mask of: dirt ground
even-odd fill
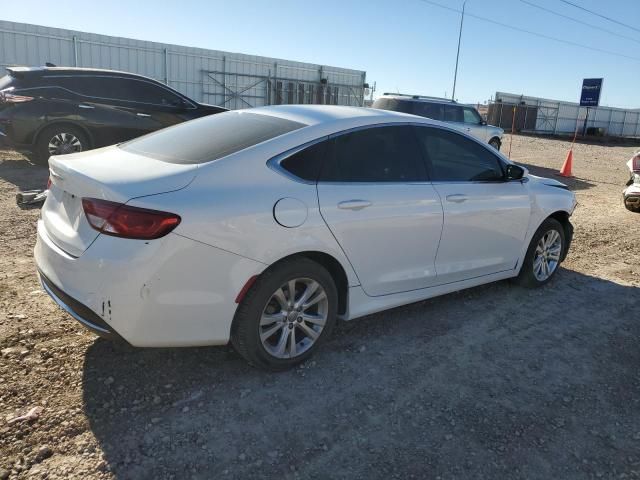
[[[384,479],[394,478],[551,479],[640,479],[640,215],[625,211],[620,196],[627,174],[625,163],[638,146],[575,145],[574,178],[568,182],[580,201],[572,220],[576,229],[573,247],[557,278],[540,290],[524,290],[505,281],[426,301],[339,325],[330,341],[309,362],[290,372],[270,374],[250,368],[230,347],[141,350],[102,341],[85,331],[41,291],[36,278],[32,254],[38,210],[20,210],[13,199],[17,190],[44,186],[48,174],[11,151],[0,152],[0,480],[7,478],[240,478],[305,478]],[[562,164],[568,148],[566,141],[519,136],[513,139],[513,158],[540,175],[552,176]],[[8,423],[36,406],[42,407],[37,419]]]

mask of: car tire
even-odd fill
[[[271,371],[284,371],[306,360],[331,333],[335,324],[337,315],[338,295],[334,280],[326,269],[318,263],[305,258],[298,258],[285,261],[269,269],[258,277],[238,306],[232,326],[231,341],[237,352],[255,367]],[[315,302],[305,310],[301,303],[297,309],[295,303],[305,300],[305,295],[309,296],[307,303]],[[294,301],[292,306],[290,290],[293,280]]]
[[[31,158],[37,163],[43,165],[47,165],[50,155],[63,155],[69,153],[75,153],[91,149],[89,138],[85,132],[79,128],[72,125],[63,124],[52,125],[43,129],[38,135],[35,145],[34,154]],[[58,144],[59,153],[51,153],[51,146]]]
[[[500,140],[496,138],[492,138],[489,142],[489,145],[499,151],[501,147],[501,143]]]
[[[564,257],[564,251],[566,247],[566,240],[564,228],[561,223],[553,218],[547,218],[540,226],[534,234],[528,249],[518,277],[516,277],[516,283],[527,288],[534,288],[539,287],[549,282],[557,272]]]

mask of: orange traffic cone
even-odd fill
[[[565,161],[559,173],[560,176],[567,177],[572,177],[572,166],[573,156],[572,149],[570,149],[567,156]]]

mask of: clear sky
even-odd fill
[[[451,95],[460,17],[458,13],[431,5],[425,0],[331,0],[315,1],[289,0],[248,0],[232,1],[210,0],[100,0],[20,0],[1,10],[1,19],[133,38],[274,57],[365,70],[369,83],[377,82],[378,92],[393,91],[439,96]],[[578,101],[582,77],[605,77],[601,105],[640,108],[640,0],[571,0],[577,4],[633,26],[633,30],[582,11],[559,0],[525,0],[537,5],[630,38],[624,38],[562,18],[518,0],[467,0],[466,12],[519,28],[631,57],[627,58],[569,45],[506,28],[469,16],[465,16],[456,97],[463,102],[483,102],[499,91],[571,101]],[[459,10],[463,0],[428,0]]]

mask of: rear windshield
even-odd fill
[[[276,117],[240,111],[232,111],[208,116],[167,128],[121,144],[120,148],[129,152],[155,158],[169,163],[180,164],[200,164],[224,157],[265,141],[306,126],[304,124]]]

